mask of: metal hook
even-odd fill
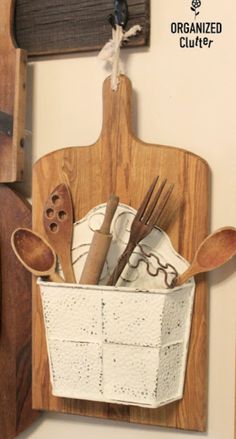
[[[109,16],[107,18],[108,21],[114,30],[116,30],[116,27],[115,18],[113,14],[109,14]]]
[[[128,20],[128,5],[127,0],[115,0],[115,19],[116,23],[124,28],[126,27]]]
[[[114,15],[110,14],[107,18],[113,29],[115,30],[117,25],[121,26],[124,29],[126,27],[128,20],[129,17],[128,6],[127,0],[114,0],[115,6],[115,11]]]

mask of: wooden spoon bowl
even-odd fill
[[[25,228],[17,228],[13,233],[11,238],[11,242],[14,252],[24,267],[34,275],[43,277],[47,276],[52,280],[56,282],[63,282],[63,280],[56,272],[56,255],[53,249],[42,236],[36,233],[29,229]]]
[[[236,251],[236,229],[232,227],[231,228],[227,227],[218,230],[203,241],[197,253],[197,258],[198,266],[209,271],[209,270],[214,269],[222,265],[226,262],[233,257]]]
[[[201,244],[196,252],[195,256],[189,268],[182,274],[178,277],[173,286],[183,285],[182,284],[189,280],[189,278],[197,274],[210,271],[217,268],[221,266],[231,259],[236,253],[236,228],[232,227],[225,227],[217,230],[212,234],[207,237]]]

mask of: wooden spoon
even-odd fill
[[[64,282],[62,278],[56,273],[56,255],[53,249],[42,236],[36,233],[29,229],[25,228],[17,228],[13,233],[11,238],[11,242],[14,253],[27,270],[31,272],[33,275],[43,277],[47,276],[51,281],[60,283]]]
[[[71,257],[71,250],[73,231],[73,209],[70,191],[68,186],[65,184],[59,184],[49,196],[45,204],[43,215],[43,222],[46,234],[49,241],[58,256],[66,282],[76,283],[76,281],[73,269]]]
[[[178,276],[173,286],[179,286],[188,281],[190,277],[203,272],[207,272],[219,267],[231,259],[236,253],[236,228],[232,227],[225,227],[217,230],[212,234],[207,237],[201,244],[196,252],[195,256],[189,268],[185,272]]]

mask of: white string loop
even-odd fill
[[[99,54],[99,59],[106,61],[110,63],[112,67],[111,80],[111,87],[113,91],[116,91],[119,83],[119,76],[121,72],[120,57],[120,49],[123,42],[128,40],[131,37],[136,35],[142,29],[140,25],[135,25],[126,32],[123,30],[122,26],[116,25],[116,29],[112,29],[112,38],[104,46],[101,50]]]

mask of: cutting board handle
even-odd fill
[[[1,19],[0,34],[0,47],[11,48],[16,47],[16,46],[13,33],[13,20],[14,14],[15,0],[0,0],[0,15]]]
[[[109,77],[104,81],[103,88],[103,121],[101,134],[99,139],[106,139],[110,138],[111,140],[118,141],[117,136],[121,138],[129,136],[132,134],[132,115],[131,111],[132,89],[131,81],[124,75],[121,74],[118,87],[116,92],[111,89],[111,78]]]
[[[25,117],[26,81],[27,56],[25,51],[17,47],[14,37],[13,25],[15,4],[15,0],[0,0],[0,71],[1,75],[0,86],[0,110],[4,121],[7,118],[10,128],[6,129],[6,124],[3,124],[0,140],[0,154],[1,158],[0,175],[0,183],[9,183],[23,180],[24,156],[24,146],[25,127],[24,123]]]

